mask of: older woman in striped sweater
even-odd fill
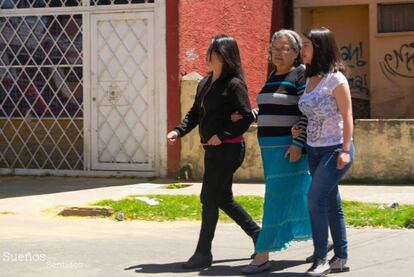
[[[306,131],[296,138],[292,138],[291,131],[294,125],[306,130],[307,120],[298,109],[298,101],[305,89],[305,67],[301,64],[300,51],[302,44],[301,38],[296,32],[289,30],[280,30],[273,35],[269,49],[269,60],[275,66],[266,82],[257,96],[258,109],[254,110],[258,126],[258,139],[261,150],[266,185],[263,220],[263,225],[256,246],[256,253],[252,262],[242,270],[246,275],[270,270],[271,266],[269,262],[269,251],[279,251],[288,247],[293,240],[306,240],[311,238],[311,228],[307,203],[307,194],[311,181],[307,159],[303,149],[306,142]],[[231,120],[239,120],[240,116],[233,114]]]

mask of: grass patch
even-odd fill
[[[103,206],[107,206],[112,208],[115,214],[119,212],[124,213],[126,219],[131,220],[137,219],[142,220],[167,221],[180,220],[201,220],[201,205],[199,201],[199,197],[194,195],[144,195],[147,197],[159,201],[159,205],[154,205],[152,206],[140,200],[136,200],[134,196],[131,196],[117,201],[111,200],[103,200],[90,205]],[[235,198],[251,215],[255,220],[260,220],[262,215],[263,203],[263,198],[255,196],[241,196]],[[231,222],[231,219],[220,210],[220,221]]]
[[[357,227],[363,227],[368,226],[392,228],[414,228],[414,205],[401,205],[396,208],[389,208],[384,204],[365,203],[350,201],[344,201],[343,206],[347,224]]]
[[[102,200],[91,205],[106,206],[111,207],[115,213],[122,212],[127,220],[140,220],[163,221],[186,220],[201,220],[201,205],[199,201],[199,197],[195,195],[146,195],[146,197],[157,200],[159,205],[150,205],[131,196],[118,201],[110,200]],[[346,220],[348,225],[356,227],[365,227],[404,228],[414,228],[414,205],[402,205],[396,208],[392,209],[382,204],[377,204],[348,201],[344,201],[343,204]],[[235,198],[250,214],[256,221],[261,221],[262,217],[263,203],[263,198],[258,196],[236,196]],[[220,210],[220,221],[225,222],[231,222],[231,219]]]
[[[191,184],[174,183],[173,183],[172,183],[168,185],[164,188],[169,189],[179,189],[191,186]]]

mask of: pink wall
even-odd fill
[[[256,106],[255,101],[255,97],[266,79],[268,71],[267,52],[272,30],[277,29],[280,25],[282,16],[281,1],[269,0],[179,0],[179,72],[181,76],[189,73],[195,71],[205,76],[205,53],[211,38],[215,35],[225,33],[235,37],[238,43],[241,52],[242,62],[244,68],[249,90],[249,95],[252,102],[252,106]],[[274,18],[272,23],[272,7],[274,8],[273,13]]]

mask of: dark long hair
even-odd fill
[[[306,31],[306,32],[302,34],[312,42],[313,50],[313,55],[311,63],[306,65],[306,76],[309,77],[326,74],[330,72],[335,72],[339,71],[346,74],[346,70],[343,62],[340,57],[339,50],[337,46],[333,32],[323,26],[318,28],[314,28]]]
[[[207,60],[211,60],[211,54],[214,52],[220,56],[223,60],[222,77],[229,78],[236,77],[244,80],[244,76],[241,63],[240,52],[236,40],[232,37],[228,35],[223,34],[213,37],[207,51]]]

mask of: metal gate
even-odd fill
[[[145,170],[154,170],[154,118],[153,61],[153,14],[149,12],[142,12],[138,13],[109,14],[92,15],[92,35],[91,39],[92,63],[92,169]]]
[[[154,45],[154,37],[164,39],[165,29],[165,0],[90,0],[52,1],[0,0],[0,173],[41,174],[96,175],[99,170],[104,170],[112,175],[111,171],[144,172],[144,176],[163,174],[165,165],[166,145],[155,138],[155,132],[165,132],[166,125],[159,119],[166,115],[164,69],[158,69],[155,77],[154,68],[163,68],[165,47],[161,44]]]

